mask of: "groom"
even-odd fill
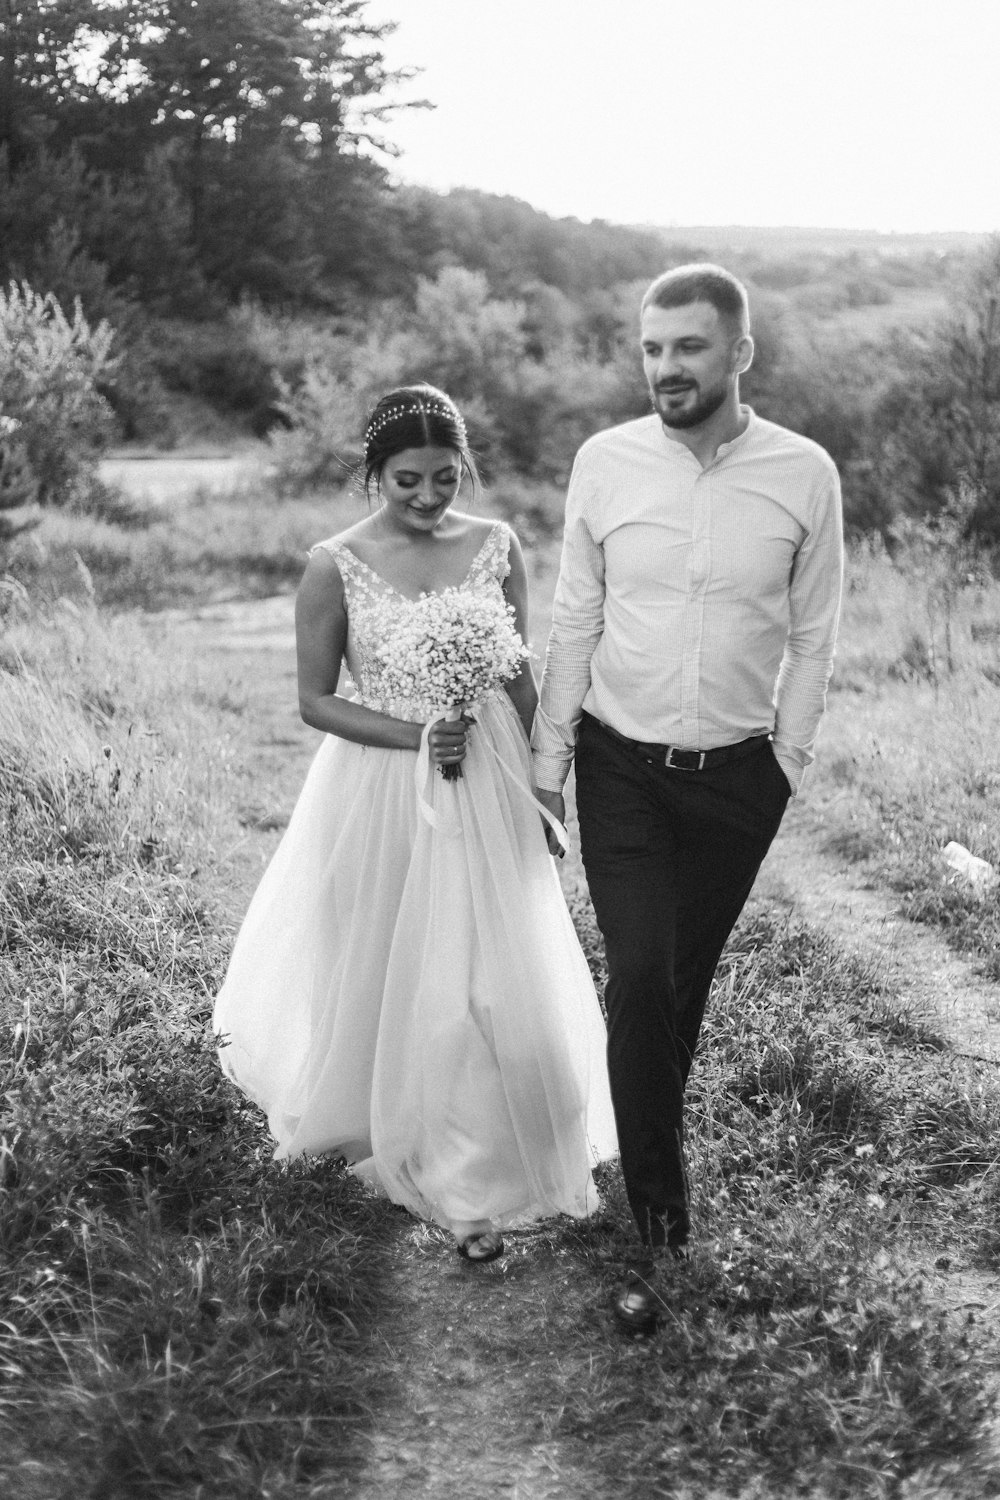
[[[574,758],[582,857],[607,956],[608,1063],[626,1188],[639,1239],[614,1305],[619,1322],[633,1331],[650,1331],[656,1319],[655,1263],[665,1251],[682,1256],[689,1232],[689,1200],[683,1160],[683,1097],[713,974],[791,795],[811,760],[833,659],[843,569],[838,473],[828,455],[810,440],[756,416],[739,398],[739,378],[754,356],[745,288],[730,273],[710,264],[673,268],[651,284],[641,304],[641,348],[654,414],[596,434],[578,452],[568,491],[563,553],[532,745],[540,801],[562,821],[563,787]]]

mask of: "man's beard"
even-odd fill
[[[697,396],[693,405],[682,410],[664,412],[658,403],[658,392],[652,388],[650,392],[653,405],[664,426],[677,429],[688,429],[700,425],[709,419],[725,402],[727,395],[727,385],[722,385],[706,393],[696,387]]]

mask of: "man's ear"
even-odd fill
[[[732,355],[732,372],[737,375],[745,373],[751,366],[755,350],[753,340],[749,334],[742,334],[733,346]]]

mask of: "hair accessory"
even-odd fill
[[[466,430],[464,421],[456,407],[434,400],[424,402],[392,406],[378,413],[367,426],[365,433],[365,442],[366,448],[375,436],[386,426],[405,416],[436,416],[445,417],[455,425],[461,444],[466,444]]]

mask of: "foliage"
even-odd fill
[[[369,276],[364,229],[381,200],[385,174],[359,147],[389,107],[379,96],[407,74],[387,71],[381,44],[390,27],[367,21],[362,0],[225,0],[208,7],[193,0],[140,0],[54,7],[36,0],[13,11],[5,27],[0,147],[5,153],[9,204],[0,214],[12,233],[0,236],[0,274],[38,277],[34,249],[61,219],[80,238],[81,251],[107,269],[113,287],[135,287],[146,303],[177,314],[205,302],[209,290],[226,298],[247,289],[273,298],[339,298]]]
[[[271,431],[268,441],[279,493],[289,495],[307,493],[322,487],[342,485],[357,468],[362,456],[360,438],[367,413],[364,398],[341,373],[334,373],[324,364],[309,364],[294,391],[283,382],[279,409],[286,422]]]
[[[604,1171],[602,1213],[513,1235],[509,1270],[462,1286],[443,1240],[370,1199],[334,1162],[271,1163],[258,1116],[223,1081],[207,1036],[208,1005],[223,971],[231,916],[256,878],[262,849],[237,822],[248,776],[265,775],[240,673],[260,655],[216,658],[163,621],[101,619],[86,600],[43,608],[7,583],[0,669],[0,1094],[3,1098],[0,1203],[0,1404],[5,1426],[0,1488],[68,1499],[78,1493],[304,1496],[354,1491],[391,1431],[417,1428],[404,1374],[419,1361],[450,1443],[463,1390],[500,1411],[506,1453],[543,1452],[636,1500],[651,1494],[866,1497],[939,1492],[974,1500],[997,1486],[976,1446],[996,1358],[987,1327],[948,1310],[936,1258],[996,1257],[995,1142],[1000,1123],[996,1078],[959,1058],[897,1002],[888,982],[818,934],[751,907],[724,960],[692,1082],[689,1151],[698,1230],[691,1261],[663,1279],[663,1332],[640,1347],[611,1334],[607,1298],[618,1276],[629,1217],[618,1172]],[[905,733],[884,774],[931,845],[937,808],[989,820],[989,701],[961,716],[950,679],[933,705],[928,685],[891,679],[884,664],[878,690],[903,694]],[[199,589],[197,545],[284,559],[293,522],[312,538],[345,522],[314,504],[275,505],[199,500],[172,519],[174,580]],[[913,586],[882,551],[856,559],[844,671],[875,636],[888,653],[897,637],[873,615]],[[559,490],[505,477],[487,503],[536,518],[534,568],[551,574],[556,556]],[[601,943],[585,893],[572,891],[571,912],[600,981]],[[116,529],[60,513],[63,541],[110,547]],[[955,631],[991,623],[983,599],[961,594]],[[857,733],[883,732],[873,692]],[[980,718],[982,757],[968,749],[969,725]],[[123,550],[148,545],[146,534],[117,537]],[[938,1462],[950,1464],[942,1489],[932,1487]]]
[[[904,913],[935,927],[960,952],[971,955],[989,978],[1000,977],[1000,926],[995,892],[969,886],[943,863],[942,849],[954,840],[1000,869],[1000,836],[995,809],[1000,782],[995,751],[1000,734],[1000,673],[997,668],[997,644],[1000,639],[1000,589],[984,568],[988,559],[952,519],[953,545],[935,521],[919,525],[915,554],[897,551],[892,557],[881,543],[856,544],[850,549],[844,612],[830,707],[823,727],[821,752],[810,774],[813,800],[820,806],[829,846],[865,862],[872,881],[892,888]],[[948,669],[944,611],[948,609],[951,661]]]
[[[894,561],[914,582],[923,597],[927,626],[927,669],[930,680],[937,688],[943,675],[955,673],[957,663],[953,635],[953,624],[960,595],[965,590],[983,583],[986,573],[983,549],[971,529],[978,503],[978,492],[970,482],[963,481],[936,515],[919,520],[903,515],[893,526],[892,535],[897,545]]]
[[[520,199],[461,188],[442,195],[420,187],[407,187],[396,195],[397,230],[404,247],[413,247],[409,265],[431,275],[450,264],[483,274],[493,296],[502,299],[522,296],[526,288],[535,286],[556,287],[576,306],[589,296],[624,282],[650,281],[666,263],[694,258],[692,254],[667,249],[657,231],[613,225],[599,220],[587,225],[574,218],[553,219]]]
[[[434,280],[419,279],[412,309],[395,303],[383,306],[354,341],[343,337],[312,354],[300,376],[286,381],[281,410],[289,429],[270,438],[284,489],[334,481],[358,460],[364,416],[381,392],[395,384],[426,380],[448,391],[464,412],[472,446],[487,476],[507,469],[541,478],[567,478],[575,450],[594,429],[642,412],[645,402],[617,355],[600,362],[588,356],[585,338],[558,299],[548,299],[548,321],[541,289],[535,288],[531,303],[493,298],[485,274],[455,266],[443,268]]]
[[[360,502],[355,494],[287,501],[276,506],[271,486],[250,483],[231,495],[217,496],[203,492],[172,508],[152,507],[135,514],[121,505],[90,506],[86,515],[73,512],[47,515],[43,527],[10,542],[6,566],[8,577],[38,600],[82,602],[92,599],[114,611],[157,610],[239,596],[257,598],[292,589],[302,576],[307,550],[316,540],[358,519]]]
[[[28,459],[23,443],[19,442],[20,422],[11,417],[0,415],[0,542],[8,541],[19,534],[35,527],[41,521],[41,510],[37,503],[39,485]]]
[[[869,239],[747,236],[735,249],[705,230],[706,243],[687,243],[654,230],[553,218],[517,199],[473,191],[391,187],[375,145],[394,87],[410,73],[387,70],[383,44],[392,26],[367,19],[364,0],[229,0],[210,6],[184,0],[51,4],[30,0],[7,18],[0,105],[0,277],[22,279],[119,332],[120,380],[103,388],[125,436],[171,441],[196,399],[260,436],[273,430],[285,490],[327,482],[357,450],[356,414],[396,379],[431,378],[462,401],[484,467],[564,482],[575,449],[590,432],[648,409],[634,344],[638,295],[654,274],[684,260],[721,257],[750,283],[758,353],[744,390],[759,411],[826,446],[842,471],[848,529],[889,533],[897,516],[935,513],[965,474],[981,496],[974,529],[992,536],[995,518],[996,250],[983,255],[944,325],[933,324],[946,279],[956,280],[957,253]],[[277,323],[298,324],[303,347],[269,360],[273,329],[260,342],[228,311],[249,299]]]
[[[352,1360],[373,1298],[374,1248],[358,1239],[373,1217],[370,1203],[332,1164],[274,1168],[254,1122],[223,1078],[208,1037],[209,996],[220,978],[226,943],[197,888],[193,864],[220,858],[217,841],[226,835],[234,701],[178,647],[155,656],[134,621],[106,627],[89,609],[44,615],[11,598],[0,683],[0,833],[5,853],[0,891],[0,1288],[6,1313],[0,1331],[0,1404],[5,1428],[0,1486],[9,1495],[43,1465],[45,1494],[66,1497],[81,1490],[135,1496],[196,1487],[213,1494],[261,1494],[255,1486],[352,1463],[371,1390]]]
[[[97,386],[113,372],[112,330],[104,323],[92,328],[78,305],[69,320],[53,295],[36,293],[27,283],[12,283],[6,293],[0,291],[0,454],[0,495],[4,534],[8,537],[30,526],[35,514],[33,507],[84,503],[95,485],[95,459],[109,432],[110,411]]]
[[[979,499],[970,524],[987,541],[1000,540],[1000,238],[994,236],[958,279],[951,312],[928,330],[906,340],[905,364],[872,405],[870,452],[873,485],[887,495],[889,514],[925,515],[943,510],[962,482],[971,486]]]

